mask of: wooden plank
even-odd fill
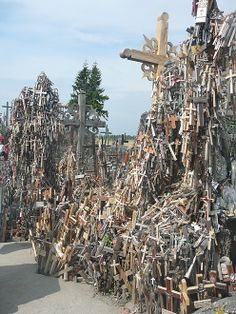
[[[156,55],[149,53],[133,49],[128,49],[128,48],[124,50],[120,55],[121,58],[125,58],[129,60],[139,62],[148,64],[153,65],[163,65],[167,59],[168,58],[164,55]]]

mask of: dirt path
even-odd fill
[[[118,307],[113,306],[110,299],[102,296],[94,296],[92,287],[86,284],[67,282],[54,278],[40,275],[36,273],[36,268],[30,244],[21,242],[22,243],[0,243],[0,314],[20,313],[25,314],[75,314],[118,314],[122,312]]]

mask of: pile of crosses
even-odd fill
[[[75,158],[70,151],[61,164],[61,177],[69,173],[72,178],[53,201],[51,195],[44,194],[47,204],[39,209],[37,222],[31,232],[31,239],[40,272],[70,280],[85,281],[95,286],[100,292],[107,293],[112,291],[118,300],[125,302],[132,298],[136,312],[159,313],[189,313],[200,307],[208,305],[214,300],[227,295],[235,286],[234,263],[230,260],[232,244],[231,233],[227,226],[227,221],[236,217],[235,115],[236,93],[236,13],[224,16],[217,6],[216,1],[201,0],[193,2],[193,14],[197,17],[195,26],[188,29],[189,39],[182,43],[178,49],[167,41],[168,21],[168,13],[163,13],[158,20],[157,38],[149,40],[146,36],[143,51],[125,49],[121,56],[142,63],[143,74],[153,83],[152,104],[150,111],[142,117],[135,144],[127,158],[120,168],[115,182],[110,189],[104,187],[101,180],[82,175],[76,176]]]
[[[51,196],[53,196],[58,186],[56,163],[57,153],[60,137],[63,131],[63,124],[61,120],[60,107],[57,90],[52,88],[52,83],[44,73],[40,73],[34,88],[25,87],[21,92],[18,98],[15,99],[12,106],[11,123],[10,153],[11,181],[11,192],[13,200],[22,210],[18,217],[23,221],[27,212],[28,216],[28,223],[30,223],[30,216],[34,216],[37,208],[42,202],[44,192],[50,190]]]

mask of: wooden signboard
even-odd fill
[[[198,8],[197,12],[196,23],[205,23],[207,18],[208,6],[208,0],[200,0],[198,3]]]
[[[162,314],[175,314],[177,313],[164,309],[162,309]]]

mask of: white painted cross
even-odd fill
[[[113,264],[110,265],[110,267],[113,267],[114,273],[115,276],[117,273],[116,266],[117,266],[121,265],[118,263],[117,264],[115,260],[113,260]]]
[[[233,73],[232,69],[229,70],[229,75],[224,78],[227,80],[229,79],[230,89],[230,94],[234,94],[234,83],[233,78],[236,78],[236,73]]]
[[[147,249],[147,248],[146,244],[143,249],[143,250],[140,251],[144,253],[143,254],[141,262],[143,265],[145,257]]]
[[[140,227],[140,230],[142,230],[142,228],[148,228],[148,226],[140,223],[136,223],[136,226]]]

